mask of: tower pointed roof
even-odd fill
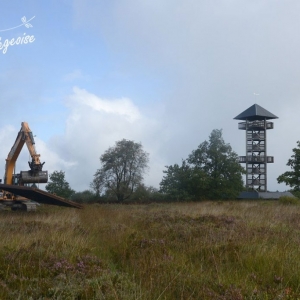
[[[234,118],[234,119],[241,120],[257,120],[270,119],[274,119],[279,118],[267,110],[257,104],[255,104],[253,105],[244,111]]]

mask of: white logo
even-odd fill
[[[1,50],[3,54],[6,54],[9,46],[21,45],[24,44],[32,43],[36,40],[35,39],[34,35],[26,35],[26,33],[24,33],[23,36],[19,36],[15,38],[7,39],[5,39],[2,43],[2,37],[0,37],[0,52]],[[12,30],[22,26],[24,26],[27,28],[31,28],[33,27],[29,22],[35,18],[35,16],[30,19],[27,21],[25,16],[21,18],[22,23],[14,27],[8,28],[9,29],[0,30],[0,32],[4,32]]]

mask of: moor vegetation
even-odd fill
[[[222,300],[259,299],[300,299],[300,259],[299,255],[300,235],[300,207],[297,202],[279,201],[213,201],[209,202],[137,205],[102,205],[96,204],[86,205],[83,210],[41,206],[37,212],[27,213],[4,211],[0,212],[1,241],[0,270],[0,299],[171,299],[218,299]]]

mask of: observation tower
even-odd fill
[[[246,163],[246,187],[248,192],[267,192],[267,164],[274,162],[274,156],[267,156],[267,130],[274,128],[273,123],[267,120],[275,119],[279,118],[257,104],[254,104],[233,119],[244,121],[237,124],[240,130],[245,130],[246,134],[246,156],[239,156],[239,163]]]

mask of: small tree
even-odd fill
[[[118,202],[122,202],[130,197],[134,191],[142,182],[144,171],[148,168],[149,154],[144,151],[141,144],[128,140],[124,139],[120,141],[117,141],[114,147],[110,147],[100,158],[101,168],[96,171],[93,182],[91,183],[91,187],[96,193],[98,195],[102,193],[113,193]]]
[[[160,184],[160,191],[165,194],[166,194],[172,199],[178,200],[197,199],[201,199],[206,194],[205,192],[207,185],[207,175],[203,171],[192,166],[188,164],[186,160],[183,160],[181,166],[175,164],[172,166],[166,166],[167,170],[162,171],[165,175],[162,180]]]
[[[239,192],[243,190],[243,183],[242,176],[245,172],[244,168],[239,163],[238,156],[232,149],[230,145],[225,142],[222,136],[222,130],[214,129],[209,136],[209,141],[205,141],[198,146],[198,148],[191,153],[188,158],[188,162],[196,168],[203,171],[208,176],[207,185],[207,197],[211,199],[228,198],[235,198]]]
[[[57,195],[61,197],[69,199],[75,192],[74,190],[70,188],[69,184],[65,179],[65,172],[61,171],[54,171],[53,173],[49,175],[51,182],[48,183],[45,188],[50,193],[56,194]]]
[[[292,170],[293,171],[287,171],[279,176],[277,179],[278,183],[280,183],[284,182],[284,183],[292,188],[294,192],[299,192],[300,190],[300,141],[297,141],[297,148],[293,148],[293,153],[294,153],[288,161],[287,164]]]

